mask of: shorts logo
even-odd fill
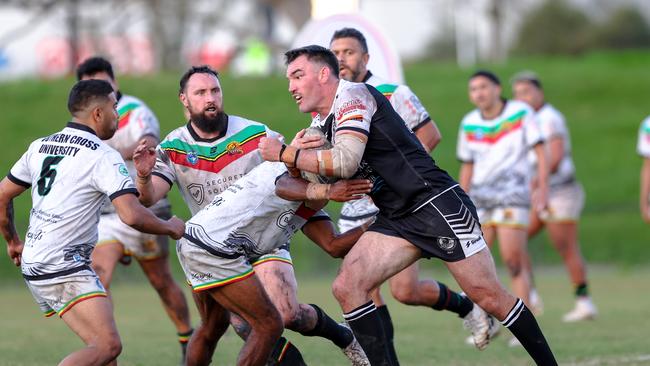
[[[189,185],[188,184],[187,188],[190,194],[196,203],[197,205],[201,205],[204,199],[204,190],[202,184],[193,183]]]
[[[125,176],[129,176],[129,173],[125,165],[120,163],[118,169],[119,173]]]
[[[226,151],[231,155],[239,154],[243,154],[243,149],[242,151],[240,143],[234,141],[229,143],[228,143],[226,147]]]
[[[453,238],[439,237],[437,239],[437,243],[440,248],[445,251],[452,251],[455,247],[457,243],[457,240]]]
[[[285,228],[289,223],[294,215],[294,213],[292,210],[288,210],[279,215],[277,219],[276,224],[279,228]]]
[[[190,164],[195,165],[198,163],[198,156],[196,152],[192,151],[187,154],[186,159]]]

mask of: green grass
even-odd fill
[[[638,127],[642,119],[650,113],[646,99],[650,93],[650,52],[630,51],[614,53],[593,53],[580,58],[560,57],[515,58],[504,64],[482,66],[492,69],[503,78],[506,97],[509,93],[507,79],[520,69],[536,70],[544,82],[548,99],[565,114],[570,127],[578,175],[586,189],[587,199],[580,231],[583,252],[588,262],[636,265],[649,263],[646,249],[650,230],[641,220],[638,211],[638,188],[640,160],[635,151]],[[0,144],[4,152],[0,158],[0,172],[7,172],[33,139],[60,130],[69,118],[65,107],[68,92],[74,80],[68,79],[44,81],[28,80],[3,84],[0,88]],[[459,165],[455,157],[457,129],[462,116],[473,108],[467,98],[467,77],[474,70],[464,70],[447,63],[420,63],[405,66],[407,82],[420,98],[442,131],[443,141],[432,154],[441,167],[456,177]],[[288,93],[286,80],[281,75],[265,78],[232,78],[226,72],[222,79],[226,112],[263,122],[290,138],[310,121],[307,115],[300,114]],[[184,123],[181,106],[177,99],[178,74],[168,73],[144,78],[119,78],[121,89],[126,93],[140,97],[154,110],[160,121],[163,135]],[[294,256],[298,272],[316,273],[332,267],[319,250],[300,235],[294,241]],[[546,243],[545,236],[533,240],[532,251],[536,261],[554,264],[559,262],[559,257]],[[16,219],[19,232],[24,235],[27,226],[30,203],[29,195],[25,194],[16,201]],[[0,254],[0,277],[18,280],[4,254]],[[174,188],[171,198],[176,215],[187,218],[188,211]],[[330,210],[335,218],[338,210],[335,204]]]
[[[600,312],[596,321],[568,325],[561,322],[560,318],[572,305],[571,290],[563,270],[559,268],[541,270],[537,277],[539,288],[545,304],[545,312],[538,320],[561,364],[595,365],[638,365],[650,363],[648,346],[650,297],[647,292],[648,270],[622,271],[607,267],[598,267],[591,270],[592,291]],[[460,320],[451,313],[441,313],[422,307],[410,307],[396,303],[390,299],[389,304],[395,325],[397,351],[403,365],[532,365],[523,348],[507,348],[508,330],[503,330],[501,336],[492,342],[486,351],[480,352],[462,342],[468,334],[462,329]],[[0,287],[3,305],[0,309],[2,331],[0,337],[0,365],[21,366],[52,365],[83,345],[58,317],[46,319],[42,317],[27,288],[19,283]],[[113,288],[116,318],[124,347],[119,365],[175,365],[179,357],[179,348],[175,340],[175,331],[163,312],[155,293],[144,281],[138,271],[130,269],[129,279],[119,277]],[[346,360],[333,344],[318,338],[307,338],[289,331],[284,334],[300,348],[309,365],[347,365]],[[301,301],[320,304],[333,318],[340,318],[340,311],[329,291],[332,274],[328,273],[318,277],[299,278]],[[233,365],[242,343],[230,329],[219,345],[214,363],[218,365]],[[453,281],[441,266],[423,270],[424,274],[438,278],[452,285]],[[198,320],[192,306],[193,324]]]

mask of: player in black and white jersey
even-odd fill
[[[112,280],[114,271],[118,262],[130,262],[131,257],[136,259],[150,283],[157,293],[165,310],[176,329],[183,360],[187,343],[192,332],[187,302],[179,286],[173,279],[169,265],[169,242],[167,236],[156,236],[139,232],[124,224],[119,218],[112,205],[108,203],[103,206],[98,229],[99,233],[98,242],[92,254],[92,266],[104,286],[108,291]],[[109,82],[116,92],[118,100],[117,108],[118,114],[118,129],[113,137],[104,143],[118,151],[125,161],[129,173],[134,180],[136,175],[132,160],[133,150],[141,141],[154,148],[159,141],[160,129],[156,116],[140,99],[121,93],[112,66],[108,60],[100,57],[92,57],[87,59],[78,66],[76,71],[78,80],[97,79]],[[159,217],[164,219],[171,216],[170,205],[166,197],[149,208]]]
[[[332,52],[320,46],[307,46],[286,52],[289,90],[302,113],[316,113],[312,125],[320,127],[334,146],[330,149],[317,151],[300,150],[272,138],[262,139],[259,147],[263,157],[270,161],[283,161],[301,170],[328,176],[364,178],[373,181],[371,197],[380,211],[376,220],[347,254],[333,286],[333,291],[343,310],[344,314],[372,365],[391,365],[381,320],[370,297],[371,291],[383,282],[422,257],[440,257],[470,299],[500,320],[511,330],[538,364],[553,365],[556,361],[534,317],[522,302],[509,294],[498,281],[493,260],[482,236],[474,205],[454,180],[437,166],[383,95],[372,86],[339,80],[338,62]]]
[[[90,266],[90,255],[97,241],[100,210],[107,196],[111,200],[121,220],[139,231],[180,238],[184,231],[184,223],[175,217],[168,220],[161,220],[137,201],[137,191],[121,156],[102,141],[111,138],[117,128],[116,94],[109,83],[99,80],[89,80],[76,83],[69,94],[68,107],[73,119],[61,131],[34,141],[0,184],[0,230],[8,244],[7,250],[14,263],[20,266],[26,283],[37,303],[47,317],[57,313],[87,346],[67,356],[59,365],[107,365],[121,353],[121,342],[113,317],[112,306],[99,279]],[[25,243],[20,239],[14,226],[12,199],[31,187],[32,207]]]
[[[370,55],[364,35],[355,28],[343,28],[333,34],[329,47],[339,62],[339,75],[341,79],[354,82],[364,82],[378,89],[389,100],[391,105],[404,121],[406,125],[415,135],[426,151],[430,153],[441,140],[441,135],[435,123],[416,95],[407,86],[390,83],[373,74],[367,68]],[[451,290],[443,283],[430,279],[419,279],[417,261],[388,280],[392,295],[399,301],[408,305],[426,306],[439,311],[446,310],[456,313],[459,317],[464,319],[464,324],[473,333],[472,342],[481,350],[486,348],[491,338],[499,329],[498,323],[491,320],[487,314],[466,297]],[[357,226],[373,218],[378,211],[369,196],[362,199],[344,203],[338,223],[341,232]],[[391,354],[394,354],[393,339],[393,324],[388,309],[378,289],[373,294],[372,298],[382,319]]]

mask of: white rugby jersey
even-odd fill
[[[646,158],[650,158],[650,117],[647,117],[642,123],[639,132],[637,148],[638,153],[642,156]]]
[[[458,159],[463,162],[470,162],[474,164],[470,190],[470,195],[477,207],[487,209],[495,207],[512,206],[528,207],[530,203],[529,192],[529,181],[532,171],[527,156],[530,149],[535,145],[543,141],[540,129],[532,109],[525,103],[513,100],[507,100],[500,115],[494,119],[486,120],[482,118],[480,111],[476,109],[466,115],[461,122],[458,136],[457,153]]]
[[[300,229],[315,212],[298,202],[284,200],[275,194],[275,180],[287,171],[285,165],[279,162],[264,162],[235,182],[218,195],[205,207],[187,221],[185,237],[214,255],[230,258],[242,256],[256,257],[267,253],[289,241],[296,231]]]
[[[564,142],[564,155],[561,159],[556,172],[552,173],[549,177],[549,185],[552,187],[560,186],[564,184],[569,183],[575,180],[575,167],[572,158],[570,137],[564,116],[558,110],[546,102],[535,114],[538,121],[543,139],[547,142],[554,138],[561,138]],[[533,163],[533,167],[536,167],[537,156],[533,151],[529,151],[529,160]],[[550,148],[547,143],[546,149],[547,155],[550,154]]]
[[[388,99],[395,110],[405,122],[407,127],[414,132],[427,123],[431,121],[430,115],[417,97],[408,86],[404,85],[394,84],[387,82],[368,71],[364,82],[374,87],[384,95]]]
[[[70,122],[62,131],[32,142],[28,150],[12,168],[8,176],[11,181],[26,187],[31,187],[32,205],[28,230],[22,255],[22,272],[26,279],[36,279],[56,276],[62,272],[87,267],[90,263],[90,255],[97,241],[97,227],[101,208],[107,196],[113,199],[123,194],[131,193],[138,194],[123,160],[119,153],[101,141],[89,127],[81,124]]]
[[[126,148],[138,143],[142,137],[149,135],[153,136],[160,141],[160,129],[158,120],[154,114],[143,101],[133,96],[127,95],[121,95],[117,105],[118,116],[118,129],[110,140],[103,141],[108,145],[116,150]],[[169,209],[170,205],[168,199],[164,198],[149,208],[155,212],[159,212]],[[125,160],[126,165],[132,178],[135,178],[137,173],[134,164],[132,160]],[[114,207],[109,204],[105,204],[102,213],[111,213],[115,212]]]
[[[162,177],[171,185],[175,182],[191,212],[194,215],[212,200],[214,196],[220,193],[255,167],[264,161],[259,153],[258,146],[260,139],[266,136],[281,137],[278,133],[271,131],[266,125],[236,116],[229,115],[227,129],[223,136],[208,140],[200,138],[189,123],[172,131],[157,147],[157,159],[153,174]]]
[[[415,94],[405,85],[392,84],[382,79],[368,71],[364,80],[364,82],[374,87],[384,95],[390,102],[392,106],[404,121],[409,129],[414,132],[418,129],[431,121],[429,114]],[[341,209],[340,220],[359,220],[374,216],[379,210],[368,196],[361,199],[345,202]]]

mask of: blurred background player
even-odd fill
[[[578,238],[578,222],[584,205],[585,195],[582,185],[576,180],[575,169],[571,154],[570,135],[563,115],[546,101],[542,85],[537,75],[531,72],[521,72],[514,76],[512,82],[513,98],[529,104],[534,110],[544,139],[550,174],[549,183],[548,208],[543,211],[530,210],[530,221],[528,229],[529,240],[537,234],[545,227],[551,241],[562,258],[575,290],[576,302],[573,310],[563,316],[563,321],[570,322],[593,319],[598,311],[589,296],[586,265],[581,253]],[[529,269],[531,276],[531,303],[534,311],[542,312],[542,303],[532,281],[533,273],[529,255],[523,264]],[[536,179],[532,183],[532,196],[536,195]],[[535,154],[530,154],[532,162],[536,163]]]
[[[34,141],[0,184],[0,231],[7,242],[7,252],[15,265],[19,265],[28,288],[46,317],[57,313],[71,330],[81,338],[86,347],[68,355],[58,365],[65,366],[115,364],[115,360],[123,349],[113,316],[113,308],[99,279],[91,267],[91,254],[97,241],[97,224],[102,206],[108,197],[114,205],[119,219],[134,229],[160,235],[169,235],[178,240],[183,234],[185,226],[182,221],[174,217],[168,220],[161,220],[137,201],[137,193],[121,156],[101,141],[112,137],[117,127],[116,94],[111,84],[101,80],[88,80],[75,83],[68,97],[68,109],[73,118],[61,131]],[[13,199],[31,187],[32,206],[25,244],[19,237],[14,226]]]
[[[639,201],[641,216],[645,222],[650,223],[650,115],[642,123],[639,132],[637,151],[642,156],[643,160],[640,177],[640,197]]]
[[[533,172],[527,158],[529,151],[533,150],[538,160],[537,170],[538,186],[532,209],[537,211],[546,207],[548,185],[547,168],[542,135],[532,109],[524,102],[502,99],[501,94],[502,90],[499,79],[490,71],[476,71],[469,79],[469,99],[477,108],[466,115],[461,122],[458,138],[457,155],[461,163],[459,182],[462,188],[469,193],[477,208],[479,218],[485,238],[490,246],[498,239],[501,255],[511,277],[513,292],[529,305],[530,279],[527,267],[523,264],[527,248],[527,229],[531,204],[529,183]]]
[[[329,47],[339,62],[339,78],[349,81],[366,83],[373,86],[388,98],[392,106],[404,121],[409,129],[413,131],[427,153],[431,152],[441,140],[441,135],[435,123],[416,95],[405,85],[392,84],[371,73],[367,68],[370,57],[365,36],[355,28],[342,28],[333,34]],[[425,306],[438,310],[449,310],[465,320],[466,327],[473,333],[473,342],[481,350],[487,346],[489,340],[488,331],[496,332],[499,328],[498,323],[490,322],[495,325],[489,330],[489,320],[482,316],[482,310],[466,297],[451,290],[444,284],[431,279],[420,280],[418,262],[417,261],[388,280],[393,298],[406,305]],[[344,203],[338,223],[340,232],[344,232],[374,219],[379,210],[368,195],[361,199]],[[389,311],[378,289],[373,292],[372,298],[382,319],[391,352],[394,352],[393,341],[394,329]]]
[[[92,265],[106,289],[109,290],[114,270],[118,262],[129,263],[132,256],[136,259],[150,283],[157,293],[167,314],[176,328],[183,357],[192,331],[187,303],[182,291],[171,275],[168,259],[169,255],[169,242],[167,236],[157,236],[140,232],[124,224],[118,216],[112,204],[106,203],[103,208],[99,224],[99,237],[97,245],[92,254]],[[159,140],[160,132],[158,120],[150,109],[138,98],[120,93],[111,63],[102,57],[92,57],[81,63],[76,70],[78,80],[99,79],[109,82],[117,94],[118,128],[113,137],[105,143],[118,151],[125,161],[130,175],[135,179],[136,175],[132,159],[134,150],[141,141],[152,147],[156,146]],[[171,218],[170,204],[167,199],[163,198],[150,208],[160,218]]]

